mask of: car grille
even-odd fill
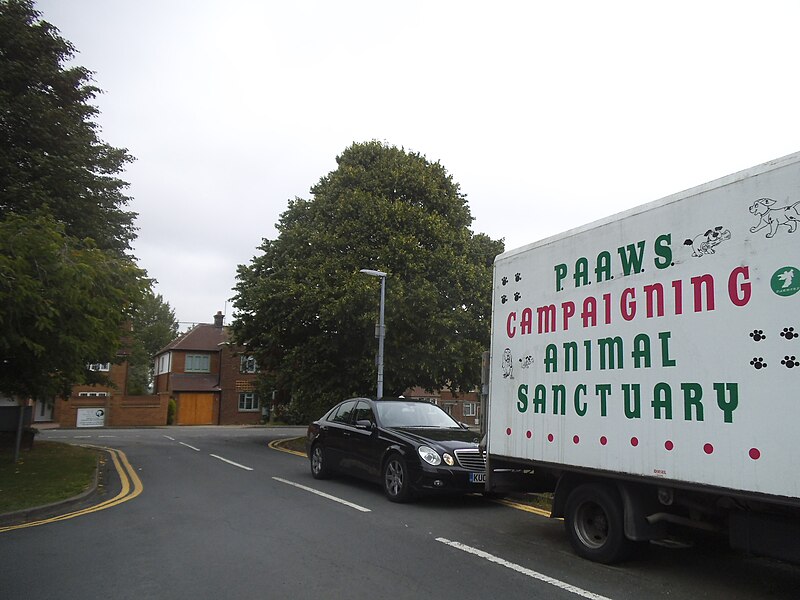
[[[484,471],[486,466],[486,460],[485,453],[480,452],[478,449],[463,449],[454,451],[459,464],[464,468],[474,471]]]

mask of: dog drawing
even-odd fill
[[[720,226],[708,230],[702,234],[698,235],[694,238],[689,238],[685,240],[684,245],[691,246],[693,251],[692,254],[693,257],[699,257],[709,254],[715,254],[714,247],[731,238],[731,231]]]
[[[749,212],[755,216],[759,216],[759,221],[757,225],[750,228],[750,232],[754,233],[763,229],[769,227],[769,231],[766,235],[767,238],[771,238],[777,233],[779,226],[786,226],[791,234],[797,230],[800,216],[800,211],[798,208],[799,201],[787,206],[780,208],[773,208],[775,200],[768,198],[760,198],[753,203],[749,208]]]
[[[511,350],[507,347],[503,352],[502,362],[503,378],[513,378],[513,360]]]

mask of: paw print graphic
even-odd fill
[[[796,356],[785,356],[781,363],[783,365],[790,369],[796,367],[800,366],[800,364],[797,360]]]
[[[508,297],[506,295],[502,295],[501,298],[501,303],[504,304],[508,301]]]
[[[759,370],[767,367],[767,363],[765,362],[763,357],[754,357],[750,362],[750,363],[755,369]]]
[[[508,281],[508,279],[507,277],[503,277],[501,280],[501,284],[504,286],[507,285]]]
[[[794,327],[789,327],[783,329],[779,335],[787,340],[791,340],[796,338],[800,336],[794,329]]]
[[[759,342],[767,338],[764,334],[763,330],[755,330],[749,334],[750,336],[755,342]]]
[[[521,299],[521,295],[519,292],[515,292],[514,295],[514,299],[515,301],[519,301]]]
[[[520,282],[522,279],[522,277],[520,273],[516,273],[515,276],[515,280],[516,282]]]

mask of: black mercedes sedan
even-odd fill
[[[395,502],[405,502],[417,495],[432,493],[459,493],[484,492],[485,472],[485,457],[478,448],[479,436],[456,421],[439,407],[431,403],[400,398],[374,400],[366,398],[351,398],[340,403],[308,427],[306,442],[312,476],[320,480],[338,472],[354,476],[381,484],[388,499]]]

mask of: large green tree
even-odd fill
[[[91,84],[91,73],[82,67],[67,66],[75,50],[34,8],[31,0],[0,0],[0,394],[47,399],[91,378],[87,363],[114,361],[120,347],[121,335],[150,283],[129,252],[135,235],[134,213],[125,209],[129,199],[123,192],[127,184],[118,177],[131,158],[125,150],[112,147],[98,139],[97,108],[91,104],[99,90]]]
[[[307,417],[349,394],[375,395],[375,332],[379,300],[379,281],[358,272],[364,268],[387,272],[385,368],[384,394],[396,396],[411,386],[469,388],[479,383],[480,353],[488,346],[491,290],[491,266],[494,256],[502,251],[503,243],[470,231],[472,219],[465,196],[443,166],[415,153],[374,141],[351,145],[337,158],[338,168],[325,176],[312,188],[313,200],[295,198],[281,216],[276,240],[264,240],[259,253],[249,265],[240,265],[234,301],[237,312],[233,327],[235,339],[256,354],[273,387],[289,391]]]
[[[0,0],[0,217],[12,212],[25,215],[44,209],[65,225],[67,235],[80,239],[91,238],[100,250],[128,251],[135,236],[134,213],[124,209],[130,199],[123,193],[127,185],[118,175],[132,158],[125,149],[114,148],[99,139],[99,127],[93,119],[99,111],[91,102],[101,90],[91,84],[91,72],[80,66],[67,66],[75,51],[72,45],[61,37],[54,26],[42,20],[30,0]]]
[[[91,377],[86,364],[113,361],[119,348],[121,332],[131,316],[127,308],[139,299],[147,284],[139,269],[129,260],[101,250],[90,240],[79,240],[65,234],[64,226],[49,215],[29,216],[11,215],[0,221],[0,391],[11,396],[46,399],[68,394],[72,386]]]
[[[147,393],[148,388],[153,379],[154,360],[156,353],[176,338],[179,327],[174,311],[161,295],[148,290],[134,312],[132,318],[128,361],[129,365],[128,393],[132,395],[141,395]]]

